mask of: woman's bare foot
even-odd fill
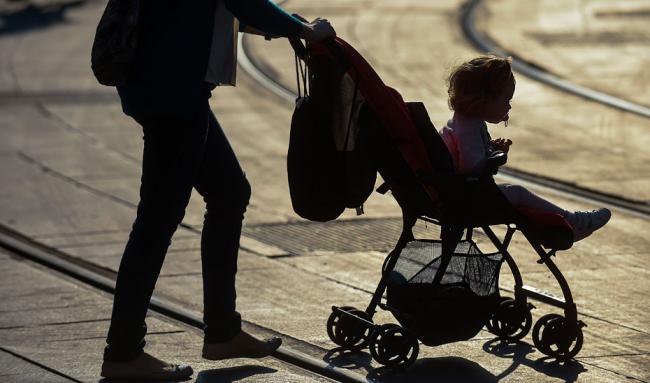
[[[280,347],[282,340],[277,337],[261,340],[241,330],[234,338],[229,341],[220,343],[204,343],[202,354],[203,358],[211,360],[218,360],[236,358],[262,358],[271,355],[276,349]]]
[[[104,361],[102,365],[101,376],[105,378],[132,379],[167,381],[173,381],[186,380],[193,374],[193,370],[189,365],[183,364],[179,365],[168,363],[146,353],[143,353],[133,359],[125,362]]]

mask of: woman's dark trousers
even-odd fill
[[[225,341],[235,336],[241,329],[241,319],[235,308],[235,276],[237,269],[237,259],[243,216],[250,197],[250,186],[223,131],[211,111],[206,98],[205,105],[196,115],[183,118],[144,116],[130,113],[144,128],[144,148],[140,198],[135,221],[119,267],[111,322],[104,356],[105,360],[126,361],[140,354],[144,346],[146,330],[145,318],[151,297],[173,234],[182,221],[193,187],[202,195],[206,203],[206,211],[201,240],[201,250],[204,302],[205,341],[209,343]]]

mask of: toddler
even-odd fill
[[[449,106],[454,112],[452,119],[441,129],[440,133],[451,154],[456,172],[463,174],[482,174],[486,169],[487,158],[496,150],[507,153],[513,141],[502,138],[492,139],[488,133],[486,122],[497,124],[503,121],[507,127],[509,117],[510,103],[514,93],[516,84],[509,59],[493,56],[482,56],[471,60],[454,69],[449,78]],[[520,185],[500,184],[499,188],[514,206],[545,211],[562,215],[573,227],[575,242],[583,239],[606,224],[611,216],[611,212],[606,208],[590,211],[569,212],[536,195]]]

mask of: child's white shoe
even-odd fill
[[[587,211],[576,211],[569,217],[567,217],[569,222],[572,226],[574,231],[574,243],[587,237],[597,230],[604,226],[608,222],[611,217],[611,211],[605,207],[597,210]]]

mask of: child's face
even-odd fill
[[[484,105],[482,118],[486,121],[495,124],[497,124],[503,121],[507,121],[509,117],[508,113],[511,108],[510,103],[515,91],[515,82],[514,78],[501,93],[494,98],[487,100]]]

